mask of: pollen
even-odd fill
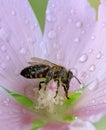
[[[36,110],[40,110],[45,109],[47,112],[52,113],[55,111],[55,107],[59,105],[59,106],[63,105],[64,99],[65,98],[61,95],[59,94],[55,97],[57,98],[54,98],[56,93],[56,85],[53,85],[52,83],[52,88],[51,90],[51,85],[50,84],[46,87],[46,91],[43,86],[42,88],[39,92],[38,88],[36,88],[34,89],[35,95],[35,104],[36,104],[35,108]]]

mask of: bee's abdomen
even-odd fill
[[[30,66],[22,70],[20,74],[26,78],[31,78],[29,79],[36,78],[45,78],[50,68],[49,66],[45,65],[36,65],[34,66]]]

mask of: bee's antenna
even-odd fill
[[[73,74],[73,76],[79,83],[80,84],[81,84],[80,80],[75,76]]]

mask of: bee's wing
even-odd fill
[[[33,61],[27,62],[31,65],[42,64],[49,65],[50,67],[57,66],[58,66],[58,65],[51,62],[47,60],[36,57],[32,57],[31,60]]]

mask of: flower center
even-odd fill
[[[34,89],[35,95],[35,102],[36,104],[35,109],[38,110],[45,109],[47,112],[52,113],[54,112],[55,106],[60,105],[60,106],[63,105],[64,101],[64,97],[58,93],[58,94],[55,98],[56,92],[56,88],[57,90],[56,85],[53,81],[52,83],[51,83],[46,86],[46,90],[45,91],[45,86],[40,89],[42,90],[38,90],[38,88],[36,88]]]

